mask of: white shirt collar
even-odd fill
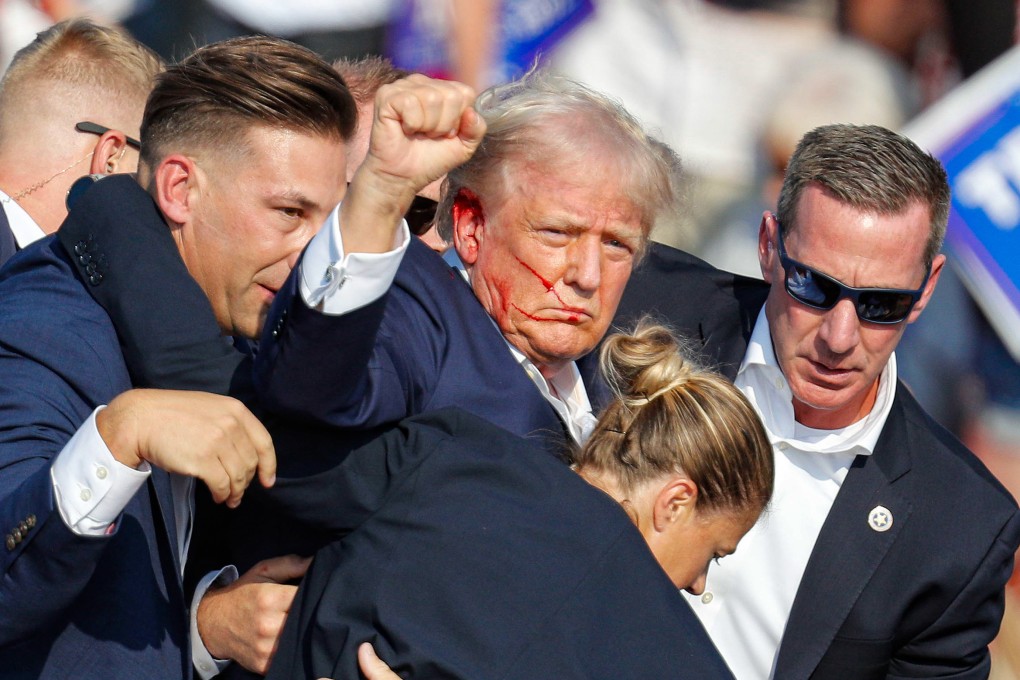
[[[18,203],[12,199],[0,189],[0,206],[4,211],[16,242],[19,248],[24,248],[35,241],[42,238],[46,235],[38,225]]]
[[[503,338],[513,357],[535,384],[544,398],[552,405],[575,441],[579,444],[584,443],[594,430],[597,420],[593,414],[590,402],[576,362],[572,361],[550,378],[546,378],[532,361],[522,352]],[[460,272],[465,281],[470,283],[467,271],[455,250],[450,247],[443,256],[445,261]],[[490,319],[495,326],[495,320]]]
[[[892,406],[897,379],[895,355],[891,355],[879,378],[879,389],[874,407],[865,418],[844,428],[828,431],[812,429],[795,422],[790,387],[777,362],[764,307],[757,320],[735,382],[753,404],[761,417],[772,443],[784,442],[802,451],[824,453],[852,452],[869,456],[873,451]]]

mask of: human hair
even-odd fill
[[[881,126],[836,124],[818,127],[803,136],[789,162],[777,206],[777,217],[786,234],[797,230],[797,208],[802,191],[811,183],[817,183],[835,199],[857,210],[885,215],[900,213],[916,202],[928,207],[930,224],[929,234],[923,254],[923,264],[928,269],[941,248],[946,229],[950,204],[950,191],[945,170],[939,160],[923,150],[910,140]]]
[[[357,59],[347,58],[340,58],[333,62],[333,67],[345,81],[356,103],[360,105],[372,102],[378,90],[384,85],[391,84],[409,76],[413,72],[394,66],[388,58],[375,55],[369,55]]]
[[[105,118],[92,122],[119,129],[131,135],[136,134],[142,108],[157,76],[163,69],[163,62],[157,54],[132,38],[121,29],[97,24],[83,17],[60,22],[39,33],[34,41],[17,52],[0,83],[0,143],[25,135],[23,123],[26,117],[38,118],[41,112],[54,107],[72,119]],[[96,115],[96,111],[105,112],[104,116]]]
[[[607,188],[629,197],[632,203],[643,211],[642,221],[646,238],[659,217],[671,211],[676,200],[670,163],[657,142],[649,137],[637,120],[626,111],[621,104],[576,82],[536,68],[518,80],[486,90],[476,98],[475,108],[486,121],[487,131],[479,147],[467,162],[448,173],[444,194],[437,212],[439,236],[451,242],[453,233],[452,204],[461,190],[468,189],[491,209],[515,194],[515,174],[530,169],[545,173],[554,172],[559,163],[572,161],[609,172],[604,178]],[[588,178],[564,177],[567,182],[583,181]]]
[[[731,511],[760,513],[768,504],[773,488],[774,464],[771,446],[758,416],[744,395],[722,375],[701,367],[686,356],[679,339],[666,328],[642,318],[632,333],[614,333],[606,337],[600,355],[600,367],[616,398],[603,413],[590,439],[572,456],[577,469],[610,476],[624,493],[631,493],[642,484],[667,474],[682,473],[698,487],[697,508],[707,512]]]
[[[141,129],[142,163],[153,169],[172,149],[213,148],[220,150],[244,150],[247,132],[254,126],[275,127],[344,141],[354,132],[357,116],[355,102],[343,80],[331,66],[310,50],[282,39],[264,36],[245,36],[211,44],[198,49],[181,62],[168,68],[158,79],[146,105]]]

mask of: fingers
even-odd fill
[[[232,659],[245,668],[259,674],[265,674],[275,653],[286,617],[298,587],[250,580],[250,571],[241,579],[220,589],[207,591],[199,603],[196,620],[202,640],[209,652],[217,658]]]
[[[313,558],[291,554],[264,560],[256,564],[240,578],[266,582],[286,583],[300,578],[304,576]]]
[[[382,121],[391,120],[400,124],[404,135],[409,136],[419,135],[430,138],[457,137],[466,111],[471,110],[475,97],[474,90],[467,85],[451,81],[435,80],[416,74],[380,89],[377,96],[376,107],[377,117]]]
[[[276,459],[271,437],[260,422],[237,399],[205,393],[164,390],[132,390],[118,397],[100,414],[105,414],[102,420],[97,417],[97,427],[113,453],[125,464],[144,460],[167,471],[196,477],[208,486],[214,500],[236,508],[256,472],[265,487],[275,483]]]
[[[239,409],[236,416],[244,431],[243,435],[237,443],[244,448],[242,455],[246,464],[250,464],[253,472],[257,471],[260,482],[264,487],[268,488],[275,484],[277,465],[275,450],[270,434],[259,420],[246,408],[237,401]],[[250,475],[246,481],[250,484]]]
[[[381,660],[375,652],[373,647],[370,643],[366,642],[360,645],[357,652],[359,665],[360,670],[368,680],[400,680],[398,675],[393,672],[386,663]]]
[[[242,404],[235,400],[223,397],[206,406],[208,419],[205,425],[210,428],[208,443],[211,455],[200,459],[201,469],[197,476],[208,484],[215,500],[226,503],[228,507],[234,508],[239,505],[244,493],[257,471],[259,459],[254,438],[259,437],[262,427]],[[215,491],[210,484],[216,484]]]
[[[468,108],[462,112],[459,124],[459,129],[458,136],[473,149],[480,143],[486,131],[486,123],[483,117],[476,112],[473,108]]]
[[[266,488],[272,487],[276,482],[277,460],[274,446],[270,435],[264,426],[249,411],[247,422],[247,428],[254,447],[257,460],[257,471],[261,485]]]

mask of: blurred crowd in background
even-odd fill
[[[81,14],[119,24],[170,61],[202,44],[249,32],[279,35],[310,47],[329,59],[375,54],[389,56],[398,66],[461,80],[480,89],[514,77],[536,60],[615,97],[677,150],[685,163],[686,209],[670,228],[654,235],[655,239],[688,250],[723,268],[758,277],[755,247],[762,210],[774,208],[787,158],[803,133],[826,122],[875,123],[897,130],[1017,43],[1017,0],[287,0],[0,0],[0,72],[14,53],[50,23]],[[908,330],[899,356],[900,374],[930,412],[977,453],[1012,492],[1020,499],[1020,365],[1007,351],[958,277],[948,272],[922,319]],[[1020,678],[1020,605],[1009,606],[995,656],[994,678]],[[1020,601],[1020,578],[1015,577],[1009,597]]]

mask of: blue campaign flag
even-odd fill
[[[954,259],[972,295],[1015,358],[1020,359],[1020,48],[1014,48],[961,85],[907,126],[905,134],[940,158],[946,169],[952,189],[952,200],[946,241],[948,254]]]
[[[593,7],[591,0],[499,0],[498,25],[492,27],[490,39],[494,44],[493,64],[486,80],[492,84],[506,82],[521,75],[565,35],[591,14]],[[449,77],[451,72],[448,48],[452,7],[447,0],[399,0],[389,32],[387,52],[394,64],[402,68],[438,77]]]

